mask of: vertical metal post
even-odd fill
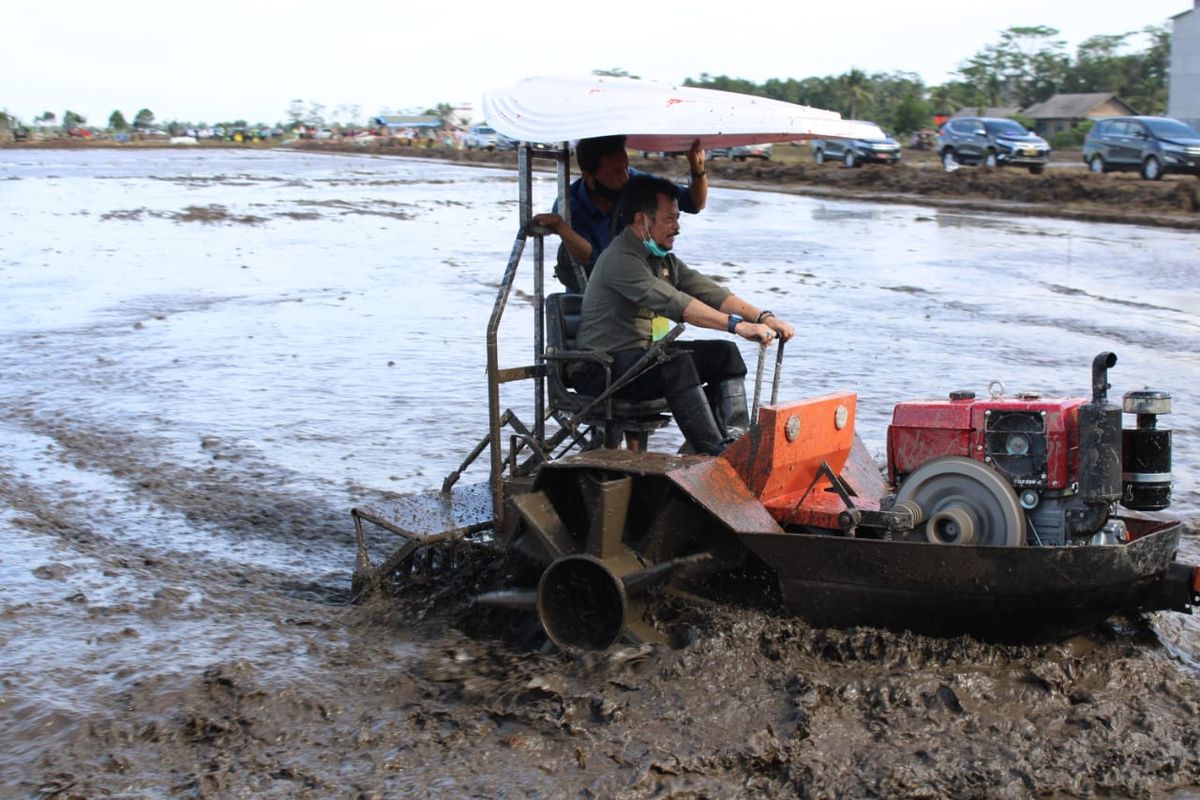
[[[487,331],[487,368],[489,413],[490,483],[495,529],[505,530],[504,470],[505,466],[504,442],[500,432],[504,424],[500,403],[500,374],[498,344],[498,332],[525,245],[533,216],[533,186],[532,165],[535,153],[527,142],[518,146],[519,227],[504,275],[500,284]],[[544,265],[545,255],[543,235],[535,236],[534,290],[535,294],[534,351],[536,367],[534,378],[535,390],[534,438],[539,449],[545,450],[545,431],[546,405],[545,392]],[[557,155],[559,210],[569,224],[570,214],[567,194],[570,176],[568,143],[564,143]],[[514,442],[511,455],[515,457],[516,444]]]
[[[544,327],[545,314],[544,307],[544,272],[545,244],[543,236],[537,236],[534,241],[535,268],[534,273],[534,358],[537,369],[534,378],[534,400],[535,414],[533,435],[539,447],[545,449],[545,378],[544,371],[545,334]]]
[[[562,142],[561,151],[557,166],[558,170],[557,174],[558,182],[557,190],[558,194],[558,208],[560,214],[569,226],[571,222],[571,213],[568,195],[571,178],[570,159],[570,149],[569,142]]]
[[[519,225],[522,236],[532,220],[532,157],[530,151],[530,146],[526,143],[521,143],[517,149],[518,161],[519,207]]]
[[[546,444],[545,431],[546,408],[544,363],[545,343],[545,253],[544,236],[538,236],[535,241],[534,293],[535,297],[534,349],[535,363],[538,368],[535,378],[534,395],[535,415],[534,436],[539,446],[544,449]],[[558,211],[569,226],[571,220],[568,194],[570,179],[570,145],[564,141],[555,157],[557,181]],[[532,196],[532,178],[530,169],[528,193]]]

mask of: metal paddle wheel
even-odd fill
[[[704,510],[675,479],[708,460],[703,458],[611,450],[598,450],[545,466],[530,492],[512,500],[521,522],[512,546],[541,567],[538,585],[494,592],[477,598],[480,603],[535,612],[551,642],[567,650],[604,649],[625,637],[638,642],[665,642],[664,634],[645,621],[645,599],[651,590],[682,578],[695,578],[739,564],[745,554],[718,519]]]

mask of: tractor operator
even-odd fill
[[[572,292],[581,293],[568,253],[583,267],[585,275],[589,276],[599,255],[611,242],[622,226],[616,211],[621,190],[632,176],[647,174],[629,167],[629,158],[625,148],[626,136],[615,135],[580,140],[576,147],[576,158],[582,175],[570,185],[568,193],[571,215],[571,225],[567,226],[555,203],[555,213],[536,214],[533,219],[535,224],[551,228],[562,240],[555,269],[556,277]],[[698,213],[706,206],[708,187],[705,166],[705,152],[696,139],[687,154],[691,178],[688,186],[674,185],[680,210],[689,213]]]
[[[685,264],[670,251],[680,231],[680,212],[675,183],[651,175],[638,175],[627,181],[617,209],[624,229],[599,256],[584,294],[577,345],[583,349],[608,353],[613,359],[612,376],[614,380],[634,365],[654,342],[667,334],[671,320],[727,332],[767,346],[777,336],[787,342],[794,334],[794,327],[767,310],[756,307]],[[669,343],[667,359],[616,392],[617,397],[639,400],[665,397],[680,430],[695,452],[716,455],[750,426],[744,383],[746,368],[736,344],[727,340],[703,340]],[[572,381],[581,390],[596,396],[606,389],[602,367],[589,363]]]

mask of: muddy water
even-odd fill
[[[275,153],[11,151],[0,153],[0,750],[0,796],[246,797],[895,795],[1017,797],[1038,793],[1185,793],[1199,781],[1200,625],[1180,615],[1129,621],[1056,645],[1002,647],[873,631],[822,631],[753,610],[694,609],[697,643],[680,651],[628,648],[578,662],[524,651],[450,628],[479,573],[434,588],[437,596],[362,608],[345,605],[353,553],[347,508],[392,494],[436,487],[484,431],[483,331],[515,232],[516,182],[509,171],[394,160]],[[780,394],[788,398],[849,387],[860,392],[860,433],[879,454],[892,401],[958,389],[1087,393],[1093,354],[1115,350],[1114,393],[1150,384],[1175,395],[1177,514],[1200,520],[1200,415],[1191,392],[1200,378],[1200,247],[1189,233],[808,199],[716,188],[704,215],[685,219],[680,255],[802,328],[788,352]],[[531,282],[524,274],[505,324],[505,364],[527,362]],[[504,395],[518,414],[529,405],[525,390]],[[535,192],[547,208],[553,188],[547,180]],[[1192,533],[1182,557],[1200,560]]]

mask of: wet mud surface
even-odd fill
[[[992,170],[965,168],[947,174],[933,154],[913,150],[899,167],[869,164],[852,170],[835,164],[816,165],[805,155],[802,162],[710,160],[706,165],[712,184],[883,202],[913,203],[1015,214],[1045,215],[1081,220],[1131,223],[1200,230],[1200,182],[1190,176],[1179,176],[1156,182],[1142,180],[1135,174],[1094,175],[1079,169],[1053,169],[1042,175],[1031,175],[1025,169],[1007,168]],[[457,152],[398,146],[301,141],[296,147],[319,152],[403,153],[409,156],[446,159],[458,162],[515,165],[515,153],[476,151]],[[683,159],[633,158],[634,166],[686,182],[687,166]]]
[[[1194,618],[1162,614],[1112,623],[1064,642],[1013,647],[868,629],[819,630],[754,605],[663,604],[690,643],[682,647],[625,647],[575,660],[495,633],[522,620],[480,616],[469,598],[506,578],[484,543],[470,548],[458,572],[359,606],[348,603],[355,542],[348,508],[438,486],[483,433],[482,332],[513,236],[515,180],[509,173],[411,161],[280,154],[103,157],[77,152],[4,161],[0,246],[0,716],[0,795],[7,797],[479,797],[1194,796],[1200,781],[1200,628]],[[1177,513],[1188,524],[1181,559],[1198,563],[1197,416],[1188,389],[1198,384],[1200,286],[1191,234],[716,190],[706,214],[685,222],[680,253],[816,334],[788,363],[780,393],[791,398],[848,386],[860,392],[860,429],[872,452],[880,452],[891,401],[1005,380],[1009,388],[1085,392],[1093,353],[1115,349],[1114,392],[1149,384],[1175,394]],[[527,359],[528,306],[515,302],[504,362]],[[445,514],[414,511],[413,523],[444,527]],[[528,399],[514,391],[504,402],[521,411]]]

